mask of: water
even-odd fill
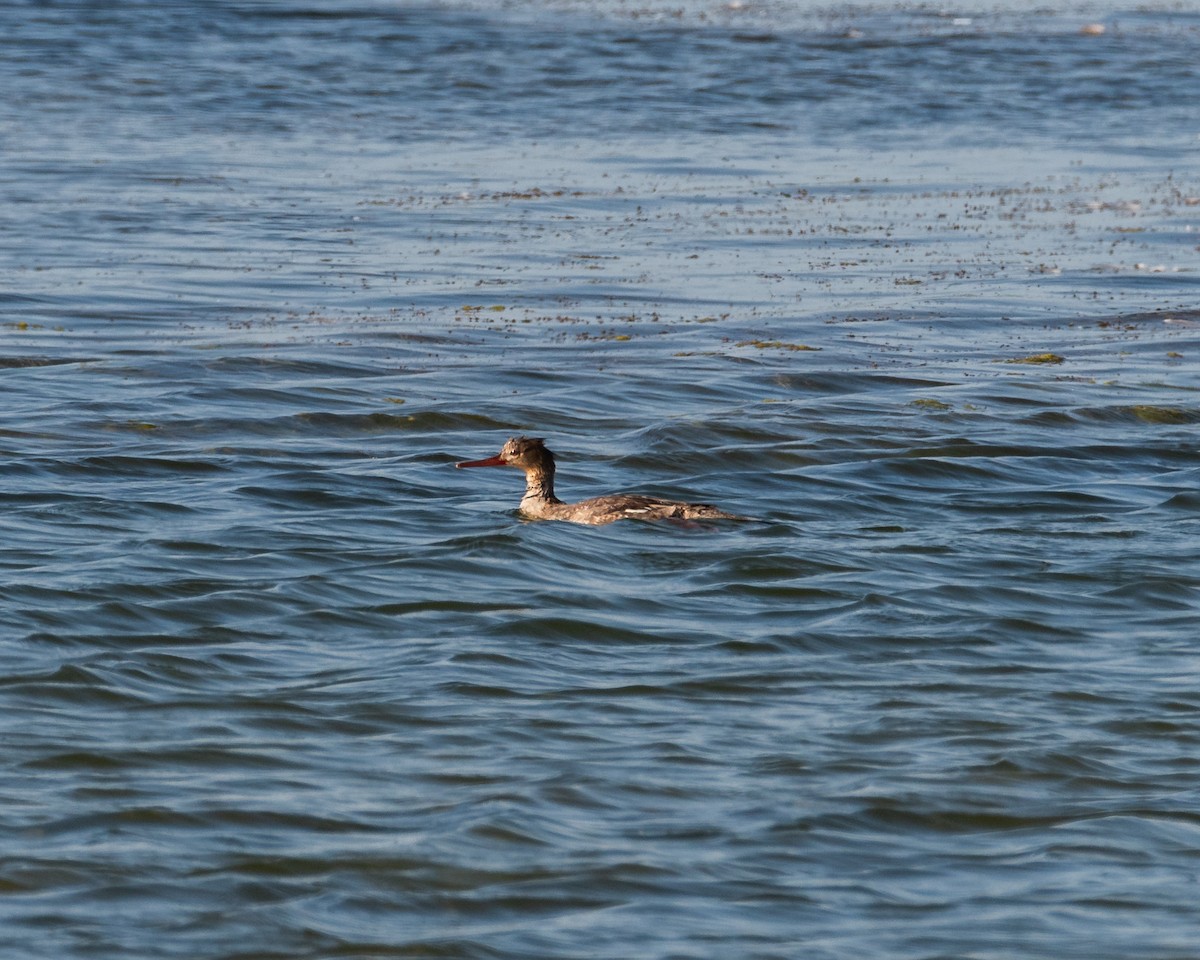
[[[0,13],[0,354],[4,512],[0,914],[8,958],[1011,958],[1181,958],[1195,955],[1200,741],[1196,251],[1199,244],[1197,14],[1176,4],[973,7],[649,4],[304,5],[280,3],[9,4]],[[626,489],[712,501],[758,521],[697,527],[523,523],[518,473],[452,469],[522,432],[549,438],[566,497]]]

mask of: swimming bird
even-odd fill
[[[560,520],[591,525],[603,525],[622,519],[659,520],[693,520],[744,519],[707,504],[695,504],[636,494],[621,494],[601,496],[572,503],[562,502],[554,493],[555,462],[554,455],[544,444],[544,439],[520,436],[509,439],[496,456],[480,460],[456,463],[457,468],[507,466],[522,470],[526,477],[526,489],[520,504],[520,513],[530,519]]]

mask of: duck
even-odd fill
[[[605,525],[622,519],[695,521],[700,520],[741,520],[745,518],[724,511],[710,504],[684,502],[637,494],[619,494],[599,496],[573,503],[563,502],[554,492],[555,456],[545,445],[545,438],[511,437],[494,457],[456,463],[456,468],[497,467],[511,467],[524,471],[526,479],[526,488],[519,507],[520,514],[527,519],[564,521],[589,525]]]

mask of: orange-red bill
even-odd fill
[[[456,468],[481,467],[505,466],[506,462],[499,454],[492,457],[475,461],[460,462],[456,464]]]

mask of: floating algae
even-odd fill
[[[910,402],[908,405],[914,407],[926,410],[937,411],[944,411],[953,409],[952,404],[933,398],[920,398]]]
[[[1191,422],[1196,418],[1187,412],[1177,408],[1165,407],[1153,405],[1136,405],[1132,407],[1132,412],[1142,421],[1155,424],[1182,424]]]
[[[794,351],[818,351],[820,348],[807,345],[780,341],[748,340],[736,342],[735,346],[740,347],[750,346],[759,349],[774,349]]]

